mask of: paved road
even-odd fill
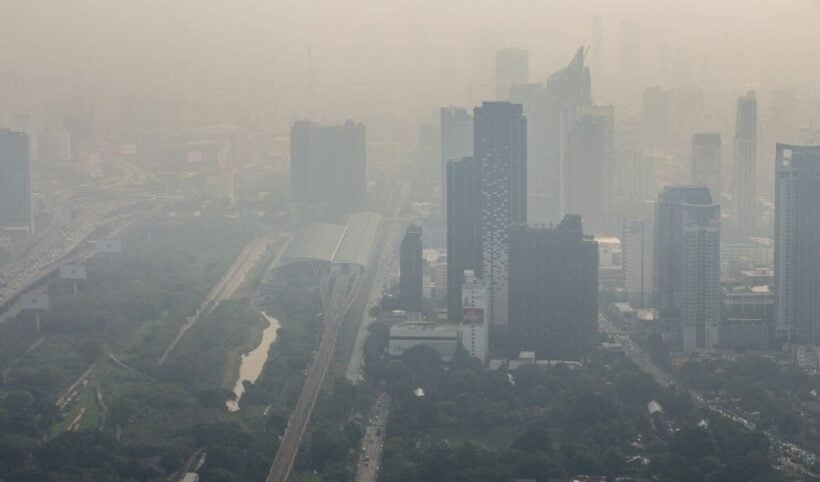
[[[378,262],[378,271],[372,282],[371,291],[368,297],[366,308],[362,316],[345,373],[345,378],[356,385],[360,380],[363,361],[363,351],[368,332],[368,328],[374,320],[369,314],[367,308],[377,303],[381,297],[383,287],[390,278],[390,274],[394,267],[395,261],[395,251],[400,233],[401,222],[398,220],[384,221],[390,225],[385,227],[385,238],[381,255]],[[402,185],[398,196],[391,196],[385,216],[396,217],[406,202],[409,191],[408,185]]]
[[[238,290],[265,250],[270,240],[266,235],[254,239],[245,247],[225,274],[217,283],[197,309],[195,314],[189,317],[180,329],[177,335],[158,360],[158,365],[163,365],[172,351],[188,330],[201,318],[208,315],[217,306],[219,302],[230,298]]]
[[[346,273],[340,271],[330,272],[323,276],[319,283],[324,315],[324,329],[319,347],[313,361],[309,367],[302,392],[290,417],[289,422],[265,482],[285,482],[289,477],[298,449],[307,426],[324,378],[332,359],[339,328],[346,313],[357,297],[363,278],[359,273],[353,271]]]
[[[357,465],[356,482],[375,482],[377,478],[380,465],[380,459],[384,441],[386,424],[388,416],[390,399],[384,392],[377,399],[374,412],[369,421],[364,438],[361,451]]]

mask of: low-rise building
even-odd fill
[[[389,353],[391,357],[402,357],[406,351],[421,345],[427,346],[440,354],[443,361],[447,362],[451,361],[456,351],[459,340],[459,330],[458,325],[449,323],[439,323],[428,321],[409,321],[395,324],[390,328]]]

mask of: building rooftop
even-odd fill
[[[372,251],[375,245],[382,218],[378,213],[363,212],[350,215],[346,224],[314,223],[306,226],[293,238],[279,258],[276,268],[295,263],[309,261],[358,265],[367,268],[369,263]]]

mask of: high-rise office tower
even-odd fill
[[[341,214],[363,210],[366,206],[366,163],[365,128],[363,124],[348,121],[342,125],[324,126],[307,121],[299,121],[294,124],[291,130],[291,200],[295,203],[311,206],[319,206],[331,217],[337,217]]]
[[[715,200],[719,200],[722,189],[721,162],[721,153],[722,143],[720,134],[714,133],[695,133],[692,139],[691,167],[690,180],[693,185],[702,185],[708,187],[712,196]]]
[[[524,115],[527,119],[528,134],[527,139],[527,163],[528,223],[546,223],[558,220],[558,198],[557,193],[547,189],[547,158],[550,147],[547,137],[549,111],[546,84],[542,83],[515,84],[510,90],[510,101],[522,105]]]
[[[579,214],[584,219],[586,231],[594,233],[601,233],[612,227],[614,196],[614,186],[615,176],[613,120],[614,110],[611,106],[589,106],[581,109],[581,113],[568,134],[567,153],[563,170],[564,178],[563,183],[566,188],[562,190],[565,198],[563,202],[565,214]]]
[[[666,147],[669,142],[671,135],[670,129],[672,104],[671,94],[660,87],[649,87],[642,93],[642,139],[644,147]]]
[[[443,223],[446,230],[447,222],[447,183],[446,179],[447,171],[447,163],[452,160],[456,160],[473,156],[473,116],[467,109],[449,106],[440,108],[441,150],[442,174],[442,211]]]
[[[551,75],[546,84],[532,84],[514,87],[511,91],[511,101],[523,104],[528,122],[528,129],[532,134],[528,136],[528,203],[529,223],[557,223],[563,211],[564,170],[566,163],[568,147],[568,134],[576,121],[581,108],[592,104],[590,70],[585,65],[585,53],[583,48],[579,48],[567,67]]]
[[[29,157],[29,137],[25,133],[2,129],[0,133],[0,228],[7,229],[22,229],[29,232],[33,230],[31,200],[31,171]]]
[[[526,223],[527,195],[526,189],[527,175],[527,120],[522,114],[522,105],[505,102],[485,102],[474,110],[474,153],[478,176],[479,212],[479,230],[481,238],[481,265],[480,276],[487,285],[490,317],[493,326],[502,329],[508,325],[509,238],[511,227]]]
[[[510,276],[510,327],[514,350],[534,350],[539,358],[560,359],[579,359],[588,357],[594,351],[597,328],[598,262],[598,247],[596,242],[584,236],[580,215],[568,215],[554,228],[537,228],[520,226],[512,230]]]
[[[820,258],[820,169],[820,146],[801,146],[776,144],[776,169],[774,230],[775,310],[778,338],[797,344],[815,344],[820,342]]]
[[[652,305],[653,293],[653,232],[651,219],[640,217],[626,218],[624,222],[622,240],[624,280],[624,284],[628,302],[634,306],[646,309]]]
[[[716,204],[693,204],[683,203],[681,207],[682,215],[682,251],[681,261],[682,301],[681,312],[682,344],[685,351],[717,348],[721,313],[720,268],[720,206]]]
[[[757,148],[757,103],[754,91],[749,93],[737,100],[737,114],[735,127],[734,144],[734,217],[735,232],[742,238],[755,234],[756,220],[756,192]]]
[[[496,100],[508,100],[511,86],[515,84],[523,84],[529,82],[529,52],[523,49],[509,48],[505,48],[496,52],[495,73],[496,71]]]
[[[487,307],[487,290],[482,280],[478,279],[473,270],[466,270],[463,275],[464,283],[461,290],[463,311],[459,332],[462,346],[471,356],[480,359],[482,363],[486,361],[489,345],[488,323],[486,319]]]
[[[422,290],[423,278],[422,227],[412,223],[407,229],[400,247],[400,269],[399,302],[401,309],[410,312],[421,312],[423,304]]]
[[[447,162],[447,204],[447,278],[448,320],[456,322],[461,321],[462,311],[462,288],[465,270],[472,270],[480,276],[481,267],[480,253],[478,179],[476,164],[472,157]]]
[[[704,186],[666,186],[659,195],[655,208],[653,263],[654,281],[654,303],[660,316],[676,318],[682,315],[685,294],[684,237],[684,205],[712,205],[712,198],[708,188]]]

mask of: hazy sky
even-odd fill
[[[591,45],[592,15],[603,16],[605,73],[615,73],[620,55],[620,25],[625,20],[641,25],[643,80],[649,84],[669,81],[655,76],[661,48],[696,70],[708,64],[711,85],[703,87],[733,92],[751,82],[790,85],[807,91],[820,84],[819,2],[807,0],[586,0],[25,0],[0,0],[0,75],[38,78],[72,87],[199,98],[262,99],[300,116],[306,105],[309,45],[312,51],[315,117],[366,117],[409,112],[418,117],[427,115],[435,104],[469,102],[475,75],[476,45],[482,29],[504,31],[507,45],[530,49],[532,80],[543,80],[549,72],[566,62],[578,45]]]

